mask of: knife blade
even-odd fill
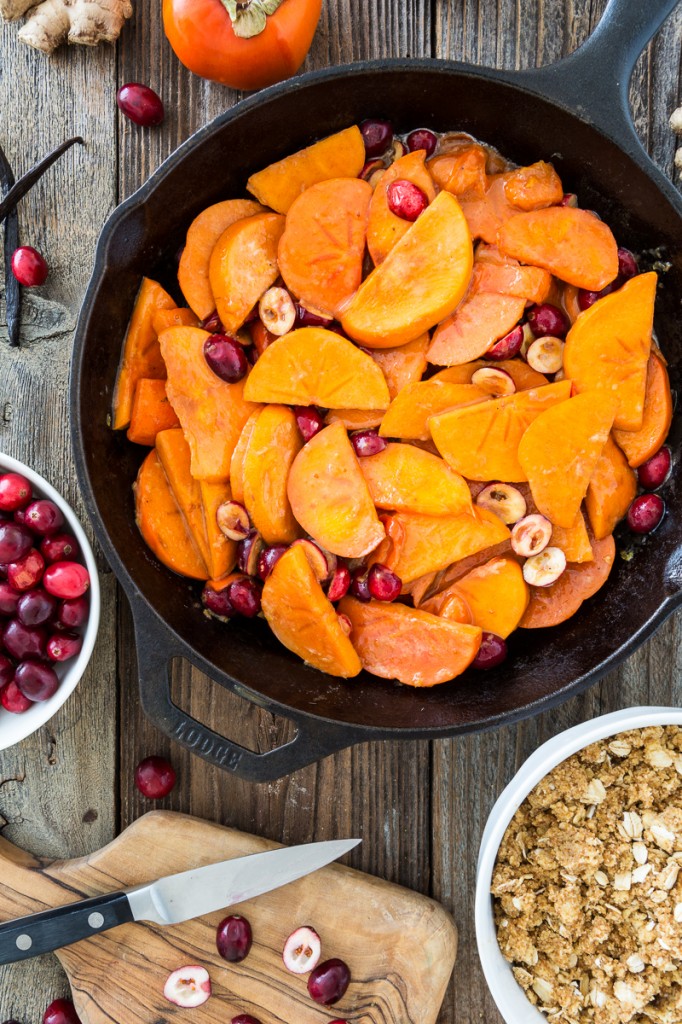
[[[240,903],[285,885],[325,866],[354,848],[361,840],[351,839],[319,842],[284,848],[232,859],[164,877],[128,890],[105,894],[0,924],[0,964],[12,963],[61,948],[122,924],[143,921],[164,925],[174,925]]]

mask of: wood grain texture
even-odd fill
[[[174,1012],[162,992],[169,970],[198,962],[211,976],[212,997],[191,1015],[196,1024],[220,1024],[237,1013],[254,1012],[264,1024],[296,1020],[321,1024],[329,1019],[329,1010],[313,1003],[307,992],[306,979],[288,972],[281,959],[286,936],[306,921],[320,933],[325,957],[338,956],[352,967],[349,990],[333,1010],[362,1024],[433,1024],[455,961],[457,933],[450,916],[433,900],[335,863],[288,885],[235,907],[250,922],[255,941],[243,964],[227,964],[217,953],[214,934],[226,911],[222,910],[175,926],[125,925],[62,949],[57,954],[71,982],[76,1008],[84,1024],[145,1024],[170,1017]],[[278,844],[183,815],[155,811],[139,819],[107,847],[79,860],[42,864],[0,839],[0,921],[73,902],[77,898],[128,889],[166,875],[275,848]]]

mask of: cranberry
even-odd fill
[[[147,86],[139,83],[126,83],[118,89],[116,97],[117,104],[122,113],[135,123],[144,127],[154,127],[160,125],[164,119],[164,109],[162,101],[158,94]]]
[[[527,319],[533,334],[537,337],[550,336],[564,338],[570,328],[570,323],[566,314],[559,308],[549,303],[542,303],[530,307],[527,314]]]
[[[436,149],[438,139],[435,133],[427,129],[418,129],[411,132],[406,139],[406,148],[411,152],[422,149],[426,151],[426,156],[430,157]]]
[[[581,311],[585,311],[598,300],[610,294],[618,288],[623,282],[617,277],[616,280],[599,291],[589,291],[581,289],[578,292],[578,305]]]
[[[311,312],[299,303],[296,303],[296,320],[295,327],[311,327],[316,326],[327,327],[331,318]]]
[[[261,610],[261,586],[253,579],[245,578],[236,580],[228,586],[229,597],[236,613],[248,618],[254,618]]]
[[[386,441],[378,433],[376,429],[370,428],[352,433],[350,437],[355,453],[358,458],[371,456],[377,454],[386,448]]]
[[[351,583],[351,572],[345,564],[338,564],[332,576],[327,592],[328,599],[333,602],[337,601],[344,597],[348,591]]]
[[[31,500],[32,494],[31,483],[22,475],[11,471],[0,476],[0,510],[10,512],[24,508]]]
[[[491,669],[502,663],[507,658],[507,645],[504,639],[496,634],[484,631],[482,634],[482,641],[477,655],[471,664],[474,668],[485,670]]]
[[[82,597],[61,602],[56,621],[58,625],[68,629],[74,629],[84,625],[88,618],[89,612],[89,606],[86,598]]]
[[[56,599],[41,588],[24,593],[20,598],[17,605],[17,617],[26,627],[39,626],[48,622],[55,614],[58,604]]]
[[[11,660],[4,654],[0,654],[0,687],[6,686],[14,677],[15,666]]]
[[[623,281],[627,280],[639,274],[639,268],[635,256],[630,250],[623,248],[618,248],[618,258],[619,278]]]
[[[387,190],[387,201],[390,211],[400,218],[412,222],[416,220],[428,205],[428,199],[424,191],[412,182],[404,179],[399,179],[390,183]]]
[[[44,658],[46,654],[46,633],[42,627],[27,627],[17,619],[12,619],[5,628],[3,635],[3,639],[6,650],[13,657],[20,659],[33,657]]]
[[[8,617],[13,616],[16,612],[20,595],[7,581],[0,581],[0,616]]]
[[[70,1000],[64,999],[57,999],[47,1008],[44,1014],[42,1024],[81,1024],[80,1019],[76,1013],[74,1005]]]
[[[220,334],[224,333],[224,328],[217,311],[214,311],[200,323],[201,329],[205,330],[212,334],[215,333]]]
[[[26,287],[34,287],[44,284],[48,276],[49,271],[47,263],[42,255],[34,248],[30,246],[21,246],[14,251],[11,258],[11,268],[14,276],[19,283]]]
[[[217,927],[216,936],[216,944],[220,956],[227,961],[235,963],[243,961],[249,954],[252,944],[252,931],[249,921],[240,915],[230,915],[222,920]]]
[[[25,510],[25,523],[33,532],[43,536],[54,534],[61,529],[64,524],[64,517],[61,511],[55,503],[47,499],[38,499],[27,506]]]
[[[232,384],[242,379],[248,371],[248,361],[243,348],[238,342],[224,334],[213,334],[204,342],[204,356],[209,367],[221,380]]]
[[[665,511],[665,504],[658,494],[645,494],[633,499],[627,514],[627,522],[630,529],[637,534],[648,534],[657,528],[663,518]]]
[[[275,565],[288,548],[287,544],[278,544],[263,549],[259,556],[258,563],[258,575],[264,582],[270,574]]]
[[[237,544],[237,565],[240,571],[254,577],[258,570],[258,560],[264,545],[261,535],[257,531],[253,530],[249,535]]]
[[[202,603],[207,611],[213,616],[225,621],[231,618],[235,613],[235,609],[230,600],[227,586],[221,590],[216,590],[206,584],[202,592]]]
[[[6,564],[18,561],[32,548],[34,538],[29,529],[24,525],[11,522],[2,522],[0,526],[0,564]]]
[[[294,974],[305,974],[315,968],[319,960],[321,951],[321,941],[317,932],[311,926],[303,926],[296,929],[286,940],[283,951],[282,956],[285,967]]]
[[[485,358],[496,361],[508,360],[517,355],[522,346],[524,338],[524,333],[522,325],[517,325],[514,329],[494,344],[485,354]]]
[[[312,999],[319,1003],[326,1005],[332,1005],[341,999],[345,993],[350,982],[350,971],[345,962],[339,959],[334,958],[326,961],[315,968],[311,973],[308,980],[308,991]]]
[[[23,695],[32,701],[44,701],[52,697],[59,687],[59,680],[54,670],[42,662],[29,659],[21,662],[16,668],[14,681],[21,691]]]
[[[324,426],[324,419],[318,410],[312,406],[294,406],[293,409],[295,415],[298,428],[303,438],[306,443],[320,431]]]
[[[33,704],[19,689],[16,683],[12,680],[0,690],[0,702],[3,708],[9,712],[16,714],[21,714],[28,710]]]
[[[82,637],[78,634],[62,632],[53,634],[48,640],[47,645],[47,654],[51,661],[61,662],[69,660],[77,655],[80,651],[82,647]]]
[[[368,575],[368,587],[371,597],[377,600],[387,602],[393,601],[400,595],[402,587],[402,581],[398,575],[381,563],[375,563],[370,569]]]
[[[150,799],[160,799],[168,795],[174,787],[176,782],[176,773],[169,761],[159,756],[150,756],[140,762],[135,769],[135,785],[142,795]]]
[[[573,193],[565,193],[560,201],[558,205],[562,207],[570,207],[577,208],[578,202],[577,195]]]
[[[259,1020],[248,1014],[240,1014],[231,1019],[230,1024],[262,1024]]]
[[[44,537],[40,545],[40,550],[47,563],[52,563],[57,561],[72,560],[80,555],[78,544],[74,537],[65,533],[60,533]]]
[[[15,522],[21,525],[25,525],[25,509],[19,509],[14,512],[13,517]]]
[[[393,138],[393,128],[390,121],[382,119],[369,119],[361,122],[360,129],[364,140],[366,157],[370,158],[382,155],[388,148]]]
[[[352,574],[350,585],[350,594],[362,602],[369,602],[372,596],[369,588],[368,573],[366,569],[358,568]]]
[[[647,490],[655,490],[664,484],[670,474],[671,464],[671,454],[670,449],[666,447],[662,447],[659,451],[652,456],[638,468],[637,473],[640,486]]]
[[[70,599],[81,597],[87,590],[90,584],[90,578],[87,569],[79,563],[71,561],[54,562],[46,568],[43,577],[43,583],[46,590],[57,598]]]
[[[7,566],[7,581],[18,591],[28,590],[37,585],[43,577],[45,562],[43,556],[36,549],[32,549],[21,559]]]

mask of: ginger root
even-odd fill
[[[112,42],[117,39],[125,21],[132,13],[131,0],[46,0],[33,6],[34,0],[0,0],[0,14],[6,20],[13,20],[26,14],[26,21],[18,33],[19,39],[49,55],[64,42],[88,45],[95,45],[102,41]]]

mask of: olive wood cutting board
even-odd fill
[[[355,1024],[434,1024],[456,959],[457,933],[451,917],[432,899],[334,863],[302,879],[239,905],[237,911],[250,919],[254,940],[250,955],[240,964],[228,964],[217,955],[214,930],[228,910],[169,927],[143,924],[125,925],[58,951],[57,955],[69,978],[76,1008],[84,1024],[164,1024],[185,1019],[192,1024],[226,1024],[237,1013],[250,1013],[266,1024],[322,1024],[341,1017]],[[217,861],[275,848],[279,844],[181,814],[157,810],[140,818],[109,845],[87,857],[51,863],[32,857],[0,837],[0,920],[5,921]],[[289,932],[304,924],[312,925],[322,937],[322,958],[340,957],[348,963],[353,978],[345,997],[331,1009],[319,1006],[308,997],[305,976],[292,975],[284,966],[280,954]],[[211,977],[213,996],[200,1008],[182,1009],[164,999],[162,988],[170,971],[189,964],[205,965]]]

